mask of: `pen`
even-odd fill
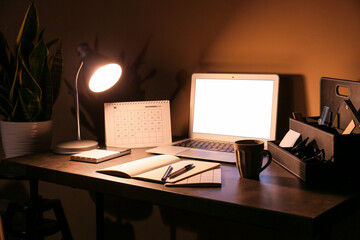
[[[168,177],[172,170],[173,169],[171,165],[167,168],[167,169],[164,175],[161,180],[161,181],[165,181]]]
[[[183,168],[180,169],[169,175],[170,180],[171,179],[176,177],[190,170],[195,167],[194,164],[189,164],[187,165]]]

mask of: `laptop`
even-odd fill
[[[247,139],[256,139],[264,141],[266,146],[267,141],[275,140],[278,102],[279,76],[275,74],[240,74],[218,73],[196,73],[192,75],[191,84],[190,109],[189,138],[166,145],[160,146],[147,150],[148,153],[163,154],[169,154],[181,157],[200,159],[220,162],[235,163],[235,155],[233,151],[233,144],[236,140]]]

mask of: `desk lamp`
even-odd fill
[[[74,88],[75,92],[74,97],[75,95],[76,120],[77,126],[77,140],[61,143],[56,146],[54,150],[55,153],[64,154],[74,154],[79,152],[98,148],[98,142],[91,140],[81,140],[80,127],[79,101],[78,86],[78,81],[79,75],[82,69],[85,74],[85,79],[89,79],[88,85],[91,91],[96,92],[101,92],[107,90],[113,86],[119,79],[122,72],[122,68],[117,64],[113,62],[89,48],[89,47],[86,43],[82,43],[78,46],[77,50],[80,54],[82,59],[78,70],[75,79],[75,83]]]

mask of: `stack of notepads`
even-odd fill
[[[98,170],[98,172],[121,177],[131,178],[163,183],[167,186],[221,186],[221,172],[220,163],[191,160],[184,160],[172,155],[158,155],[114,166]],[[161,180],[171,164],[174,172],[185,167],[185,166],[192,163],[195,167],[176,177],[172,178],[168,178],[164,181]]]

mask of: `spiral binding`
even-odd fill
[[[156,100],[152,101],[132,101],[124,102],[120,102],[104,103],[107,105],[141,105],[154,104],[158,104],[167,103],[170,101],[168,100]]]

